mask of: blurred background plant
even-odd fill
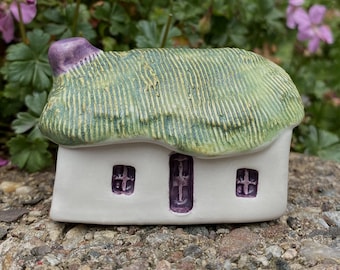
[[[56,147],[40,134],[37,123],[52,83],[52,76],[47,57],[48,48],[53,41],[73,36],[83,36],[96,46],[105,50],[127,50],[135,48],[156,47],[189,47],[196,48],[219,47],[237,47],[254,51],[282,66],[291,76],[302,96],[305,107],[306,116],[302,124],[295,129],[292,144],[292,150],[340,161],[340,68],[340,2],[336,0],[211,0],[204,1],[194,0],[87,0],[82,1],[78,0],[3,0],[0,6],[0,166],[9,160],[20,168],[31,172],[43,169],[52,163]]]

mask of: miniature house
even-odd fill
[[[250,222],[275,219],[285,211],[287,199],[288,169],[288,159],[292,130],[303,118],[303,107],[297,90],[290,78],[281,68],[261,56],[239,49],[143,49],[126,52],[104,52],[92,46],[84,38],[72,38],[53,43],[49,51],[49,59],[54,75],[54,85],[40,120],[40,128],[43,134],[59,145],[56,176],[50,218],[59,221],[104,224],[174,224]]]

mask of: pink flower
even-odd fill
[[[0,3],[0,32],[2,33],[2,37],[5,41],[7,43],[11,42],[14,38],[14,33],[15,27],[13,17],[16,21],[20,21],[19,11],[16,0],[14,0],[9,6],[5,3]],[[36,9],[36,0],[26,0],[23,2],[19,2],[20,6],[22,15],[22,20],[24,24],[30,23],[36,15],[37,10]]]
[[[22,14],[23,23],[26,24],[30,23],[34,18],[36,15],[37,10],[36,9],[36,1],[34,0],[26,0],[26,3],[20,3]],[[16,1],[13,1],[10,6],[10,10],[15,19],[18,21],[20,20],[19,15],[19,13]]]
[[[305,19],[309,17],[308,16],[305,10],[301,7],[304,1],[305,0],[289,0],[289,4],[286,11],[286,15],[287,19],[286,23],[287,27],[291,29],[295,29],[299,24],[300,21]]]
[[[9,160],[4,159],[0,157],[0,167],[7,165],[9,162]]]
[[[308,50],[313,53],[317,51],[320,45],[320,40],[328,44],[333,44],[333,38],[332,33],[330,29],[327,25],[323,24],[323,19],[326,11],[326,7],[321,5],[313,5],[310,9],[307,18],[303,18],[299,23],[298,28],[298,40],[303,41],[308,41]]]
[[[1,3],[0,6],[0,32],[2,33],[2,37],[5,41],[7,43],[14,39],[14,22],[6,3]]]

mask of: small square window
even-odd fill
[[[114,167],[113,165],[112,182],[112,192],[116,194],[122,194],[129,195],[133,193],[134,192],[135,176],[135,168],[131,166],[121,165],[115,165]]]
[[[237,170],[236,177],[236,196],[239,197],[243,197],[252,198],[257,196],[258,180],[258,171],[253,169],[243,168]]]

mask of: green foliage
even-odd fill
[[[25,104],[29,110],[26,112],[19,112],[16,119],[12,123],[12,127],[16,134],[21,134],[31,130],[31,132],[27,135],[31,138],[43,138],[39,130],[37,125],[39,120],[40,115],[47,100],[47,92],[38,93],[36,92],[31,95],[27,95],[25,99]]]
[[[94,17],[100,21],[99,30],[100,34],[105,34],[105,30],[108,30],[111,35],[115,36],[126,33],[129,29],[130,18],[122,6],[117,3],[111,4],[107,2],[104,2],[96,8],[94,12]]]
[[[20,134],[9,140],[7,144],[11,155],[12,162],[20,168],[31,172],[43,169],[51,164],[51,154],[48,150],[49,143],[43,138],[38,127],[38,123],[40,115],[47,100],[47,92],[36,93],[36,92],[31,95],[27,95],[25,99],[25,104],[28,108],[28,112],[19,112],[16,119],[12,123],[12,127],[16,134]],[[22,134],[28,132],[27,136]]]
[[[11,157],[12,162],[21,168],[31,171],[39,170],[51,164],[51,155],[47,149],[49,144],[42,136],[37,125],[40,115],[47,98],[47,91],[51,86],[51,71],[47,57],[47,51],[50,44],[50,35],[37,28],[31,32],[27,32],[28,44],[21,42],[8,47],[6,53],[6,61],[1,71],[7,83],[0,95],[1,99],[7,101],[6,106],[0,109],[2,116],[8,116],[9,111],[14,116],[16,113],[16,118],[12,123],[12,128],[16,134],[22,134],[11,138],[7,144]],[[17,112],[23,106],[27,107],[29,111]]]
[[[76,12],[77,4],[69,4],[65,6],[67,7],[61,6],[54,7],[47,9],[44,13],[44,17],[48,22],[44,28],[45,31],[51,35],[55,36],[59,39],[68,38],[74,36],[82,36],[93,42],[96,37],[96,33],[91,25],[89,21],[90,15],[88,8],[85,4],[80,4],[78,12],[79,12],[79,16],[75,16]],[[74,21],[75,17],[78,20]]]
[[[322,129],[318,129],[313,125],[306,127],[301,127],[304,128],[305,136],[300,139],[304,144],[306,149],[306,153],[319,156],[326,159],[332,159],[340,161],[340,141],[339,137],[335,134]]]
[[[17,42],[5,45],[6,51],[0,57],[0,115],[1,137],[0,144],[7,141],[8,150],[13,163],[29,171],[39,170],[51,163],[50,144],[43,138],[38,128],[37,123],[52,84],[52,76],[47,57],[48,48],[54,40],[75,36],[82,36],[90,40],[92,44],[105,50],[127,50],[135,48],[158,47],[238,47],[255,51],[279,64],[289,73],[296,84],[303,98],[306,114],[304,121],[295,131],[292,145],[293,150],[340,161],[340,78],[338,74],[340,67],[340,16],[337,15],[340,9],[340,2],[333,0],[305,0],[303,6],[307,8],[314,4],[324,4],[328,9],[325,23],[329,24],[334,36],[334,44],[322,46],[316,54],[309,54],[306,49],[306,44],[297,40],[295,30],[291,30],[286,27],[286,8],[289,1],[255,0],[213,0],[209,1],[189,0],[133,0],[109,1],[89,0],[81,1],[38,1],[38,14],[34,21],[27,26],[27,43]]]
[[[4,96],[11,98],[24,98],[26,95],[31,93],[29,89],[34,88],[40,91],[49,89],[51,85],[51,71],[47,57],[47,51],[48,49],[50,36],[42,31],[37,29],[32,32],[26,33],[30,44],[20,43],[9,46],[6,52],[6,62],[4,67],[0,70],[7,82],[5,89]]]
[[[166,28],[166,24],[162,29],[158,27],[155,21],[151,21],[151,22],[143,20],[139,21],[137,25],[137,29],[139,30],[139,34],[135,37],[136,42],[136,46],[140,48],[157,48],[161,47],[164,35]],[[171,46],[171,39],[181,34],[180,30],[178,28],[169,26],[171,27],[167,35],[167,38],[165,43],[165,47],[167,47]]]
[[[280,38],[280,34],[284,34],[286,30],[282,20],[284,16],[284,12],[278,8],[274,1],[266,0],[258,0],[248,1],[244,0],[238,1],[226,1],[220,0],[213,3],[212,30],[206,38],[206,42],[214,46],[222,47],[223,46],[235,46],[247,49],[253,49],[257,47],[262,47],[264,42],[275,42]]]
[[[7,144],[9,146],[11,158],[12,162],[22,169],[26,169],[27,171],[32,172],[40,170],[51,164],[51,154],[48,150],[48,143],[44,140],[39,138],[33,139],[26,137],[22,135],[17,135],[17,136],[9,140]]]

